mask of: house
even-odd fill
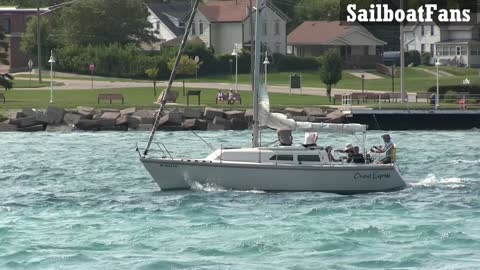
[[[442,64],[447,65],[463,66],[480,67],[480,27],[478,24],[452,25],[446,24],[438,25],[434,23],[417,23],[407,25],[404,30],[405,40],[405,49],[409,51],[416,50],[422,53],[427,52],[431,53],[432,57],[430,64],[433,64],[438,59]]]
[[[231,54],[235,46],[238,49],[251,46],[249,7],[249,0],[226,0],[220,1],[210,0],[200,4],[193,22],[191,33],[192,38],[197,37],[205,43],[207,47],[212,47],[216,55]],[[164,41],[169,41],[180,37],[185,32],[185,25],[188,19],[188,15],[191,10],[190,2],[185,3],[179,2],[167,1],[161,4],[147,4],[150,13],[149,20],[152,23],[153,29],[159,32],[156,37]],[[263,44],[270,52],[286,54],[286,25],[288,17],[272,4],[269,0],[262,12],[263,25],[261,27]],[[253,4],[255,7],[256,1],[254,0]]]
[[[291,32],[287,38],[287,43],[289,47],[289,52],[298,56],[310,56],[315,57],[320,56],[329,49],[335,49],[339,50],[343,63],[346,68],[375,68],[376,63],[382,63],[383,47],[386,43],[372,35],[367,29],[358,24],[354,24],[338,21],[306,21]]]
[[[150,22],[155,33],[155,37],[161,42],[165,41],[169,41],[183,35],[185,27],[184,22],[185,17],[190,13],[191,9],[191,3],[186,1],[164,1],[164,2],[152,4],[146,4],[149,15],[147,19]]]
[[[9,65],[0,65],[1,72],[15,72],[28,70],[28,62],[31,58],[36,64],[36,57],[29,56],[22,52],[20,48],[20,44],[23,36],[26,30],[27,22],[36,15],[36,9],[31,9],[12,7],[0,7],[0,23],[6,35],[9,45],[8,56],[9,54]],[[41,9],[42,13],[48,9]]]

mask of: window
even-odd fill
[[[461,48],[462,47],[458,46],[456,48],[456,55],[461,55]]]
[[[478,49],[476,48],[472,48],[471,51],[471,55],[476,55],[474,56],[478,55]]]
[[[160,23],[158,20],[155,25],[155,29],[158,30],[160,30]]]
[[[430,44],[430,52],[433,57],[434,54],[434,44]]]
[[[424,36],[425,34],[424,24],[423,26],[422,24],[421,29],[421,36]]]
[[[465,46],[461,46],[461,55],[467,55],[467,47]]]
[[[264,35],[267,35],[267,26],[268,28],[267,22],[264,22],[263,27],[263,31]]]
[[[193,22],[191,26],[191,34],[192,36],[196,35],[195,23]]]
[[[364,50],[363,54],[365,55],[369,55],[369,46],[364,46]]]
[[[10,34],[11,32],[11,19],[9,18],[3,18],[1,22],[1,26],[3,31],[4,31],[5,34]]]
[[[433,25],[431,25],[430,34],[433,36],[435,33],[435,26]]]
[[[317,155],[299,155],[298,157],[298,161],[300,162],[304,161],[311,162],[319,162],[320,160],[319,156]]]
[[[275,35],[280,35],[280,23],[277,21],[275,21],[275,24],[274,29]]]
[[[202,35],[204,31],[203,28],[203,24],[200,20],[199,25],[199,35]]]
[[[425,52],[425,44],[421,44],[421,53]]]
[[[275,155],[271,157],[270,160],[287,161],[293,161],[293,156],[291,155]]]
[[[456,51],[455,47],[450,47],[450,51],[449,54],[445,54],[448,55],[452,55],[452,56],[456,55]]]

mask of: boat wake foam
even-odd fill
[[[195,182],[189,182],[190,185],[192,190],[208,192],[220,192],[231,191],[239,193],[248,193],[261,194],[266,193],[265,191],[257,190],[235,190],[227,189],[223,187],[213,184],[204,184],[197,182],[193,181]]]
[[[461,178],[455,177],[447,177],[438,179],[434,174],[429,174],[426,178],[416,183],[412,183],[411,185],[415,187],[434,187],[443,186],[451,188],[462,188],[466,186],[466,180]]]

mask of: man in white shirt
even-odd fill
[[[393,159],[394,143],[393,143],[389,134],[383,134],[382,137],[385,143],[384,147],[378,147],[374,146],[371,150],[374,152],[379,153],[385,153],[385,157],[379,161],[379,163],[384,164],[388,164],[393,163]]]

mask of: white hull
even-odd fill
[[[342,165],[316,165],[294,166],[290,164],[283,164],[240,162],[224,162],[204,160],[163,159],[141,158],[142,163],[162,190],[183,189],[189,189],[195,183],[215,185],[226,189],[241,190],[286,191],[315,191],[345,194],[391,191],[400,190],[406,186],[395,165],[362,164]]]

